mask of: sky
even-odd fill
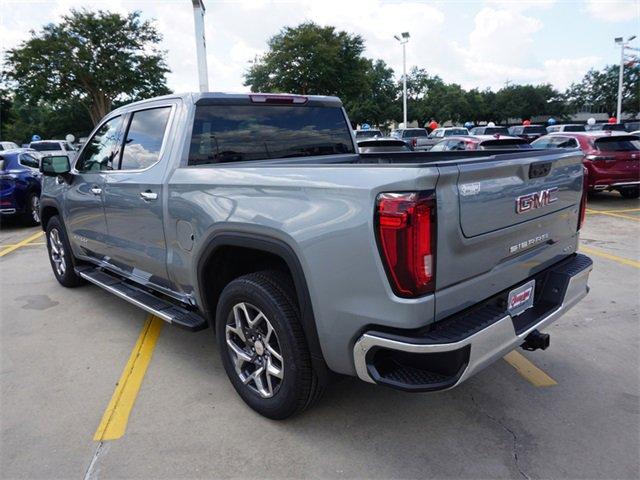
[[[447,82],[461,84],[464,88],[499,89],[506,84],[549,83],[561,90],[580,79],[589,69],[620,62],[620,48],[614,44],[614,37],[640,35],[640,0],[465,0],[433,1],[333,0],[204,0],[206,11],[205,23],[210,91],[244,92],[243,75],[255,58],[265,52],[268,39],[286,26],[295,26],[305,21],[311,21],[361,35],[366,44],[365,57],[383,60],[394,69],[399,79],[402,72],[401,47],[393,36],[407,30],[411,36],[407,47],[407,69],[415,65],[440,76]],[[121,12],[140,11],[144,19],[154,19],[163,38],[162,47],[167,53],[169,87],[176,92],[196,91],[198,86],[192,6],[190,0],[67,0],[29,1],[0,0],[0,49],[6,50],[29,38],[31,30],[39,30],[45,24],[57,21],[72,8],[100,9]],[[634,40],[633,46],[640,48],[640,40]]]

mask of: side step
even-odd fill
[[[123,281],[119,278],[95,267],[84,266],[76,269],[77,273],[86,280],[168,322],[182,328],[192,331],[202,330],[208,326],[205,319],[196,313],[188,310]]]

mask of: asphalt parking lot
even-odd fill
[[[53,279],[40,230],[6,222],[0,229],[0,369],[0,474],[1,478],[295,478],[639,478],[640,372],[639,304],[640,300],[640,202],[605,193],[590,198],[587,222],[582,234],[583,251],[594,259],[590,295],[549,329],[552,346],[546,351],[515,353],[491,366],[454,391],[432,394],[406,394],[347,378],[331,386],[320,403],[305,414],[283,422],[268,421],[245,406],[226,379],[210,330],[192,334],[148,319],[146,313],[93,286],[65,290]]]

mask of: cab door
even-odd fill
[[[102,261],[108,257],[106,220],[103,207],[105,174],[114,169],[114,161],[117,161],[123,120],[120,115],[107,120],[96,130],[83,149],[76,163],[64,194],[64,212],[65,226],[75,255],[89,257]]]
[[[163,220],[163,182],[167,163],[162,157],[168,157],[168,137],[166,133],[175,105],[161,105],[133,111],[127,117],[119,168],[105,176],[104,194],[106,223],[109,234],[108,240],[111,264],[135,281],[153,286],[171,289],[166,264],[167,252]]]

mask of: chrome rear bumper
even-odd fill
[[[535,330],[543,329],[556,320],[588,294],[588,277],[592,269],[592,261],[584,255],[575,255],[572,262],[564,262],[560,269],[553,270],[553,266],[547,274],[551,274],[561,283],[565,295],[543,315],[534,318],[525,325],[520,324],[506,313],[496,315],[494,306],[488,313],[494,317],[487,319],[487,312],[479,311],[476,323],[489,325],[474,330],[474,312],[465,315],[463,325],[455,326],[456,318],[449,321],[455,332],[463,331],[463,338],[448,339],[449,334],[438,335],[446,341],[437,342],[438,336],[429,335],[418,337],[405,337],[370,331],[365,333],[356,341],[353,351],[356,372],[359,378],[367,382],[378,383],[405,390],[422,391],[443,390],[455,387],[482,369],[522,344],[530,333]],[[423,375],[419,368],[409,367],[409,370],[393,372],[385,377],[376,364],[375,351],[383,351],[387,359],[396,355],[420,360],[423,355],[426,370],[429,370],[429,355],[441,370],[442,364],[454,360],[461,363],[446,374],[427,372]],[[545,294],[550,298],[559,293],[555,287],[548,294],[545,286]],[[432,382],[412,386],[410,382]],[[464,337],[464,330],[471,333]],[[446,358],[447,352],[454,355]]]

